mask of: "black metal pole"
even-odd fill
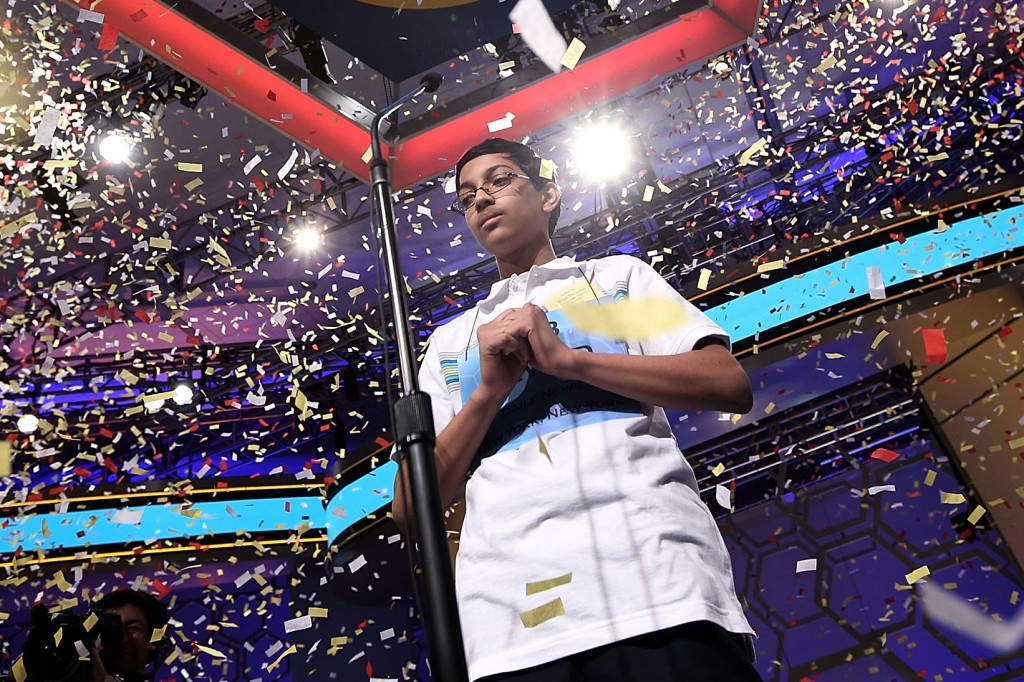
[[[375,226],[381,236],[399,364],[402,391],[393,408],[395,446],[401,458],[408,461],[411,498],[420,550],[422,555],[426,596],[420,610],[424,617],[432,677],[440,682],[467,682],[468,675],[447,540],[444,525],[434,454],[435,435],[429,396],[418,389],[417,369],[410,329],[406,294],[399,258],[388,165],[380,149],[380,124],[406,101],[423,93],[435,91],[442,80],[438,74],[426,74],[419,88],[375,115],[371,127],[372,157],[370,167]]]

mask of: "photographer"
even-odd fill
[[[104,596],[96,605],[96,609],[103,614],[116,614],[121,619],[121,637],[112,641],[101,638],[94,649],[90,671],[90,682],[116,682],[151,679],[152,675],[145,675],[145,670],[150,661],[156,661],[158,652],[157,644],[151,643],[153,631],[164,626],[168,620],[166,607],[150,594],[131,589],[122,589]]]
[[[142,682],[153,678],[154,669],[147,674],[146,668],[157,661],[160,651],[152,641],[154,631],[165,626],[168,619],[167,608],[151,594],[132,589],[121,589],[106,595],[97,602],[88,616],[65,612],[51,616],[44,604],[32,609],[32,624],[22,657],[27,682]]]

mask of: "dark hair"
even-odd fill
[[[530,177],[533,184],[540,191],[547,183],[552,182],[558,187],[556,170],[552,169],[552,178],[544,178],[540,177],[541,159],[528,145],[500,138],[489,138],[466,151],[458,161],[455,168],[455,185],[459,185],[461,172],[465,164],[475,158],[490,154],[495,154],[503,156],[514,162]],[[554,231],[560,215],[561,207],[560,202],[552,212],[549,218],[548,232],[550,236]]]
[[[140,609],[146,616],[150,632],[165,625],[168,620],[168,614],[166,606],[151,594],[133,589],[120,589],[107,594],[96,603],[95,608],[102,612],[108,611],[126,605],[132,605]]]

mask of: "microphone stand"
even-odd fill
[[[429,395],[419,391],[416,362],[408,322],[408,307],[399,260],[388,164],[381,151],[380,124],[409,100],[424,93],[437,91],[442,76],[428,72],[418,88],[376,114],[371,125],[371,142],[372,156],[370,168],[375,224],[381,235],[403,393],[396,401],[393,410],[395,446],[400,458],[408,459],[410,494],[423,562],[426,596],[420,611],[425,615],[425,625],[432,678],[444,682],[467,682],[468,675],[447,540],[444,528],[434,454],[435,434]]]

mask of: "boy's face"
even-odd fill
[[[474,205],[467,210],[465,217],[470,230],[483,248],[498,258],[512,257],[518,253],[549,242],[548,227],[550,214],[560,199],[557,188],[551,183],[539,190],[528,179],[512,178],[510,185],[491,195],[481,189],[476,192]],[[511,173],[526,175],[525,171],[509,158],[499,154],[489,154],[473,158],[462,167],[457,190],[460,195],[491,181],[494,176]]]

